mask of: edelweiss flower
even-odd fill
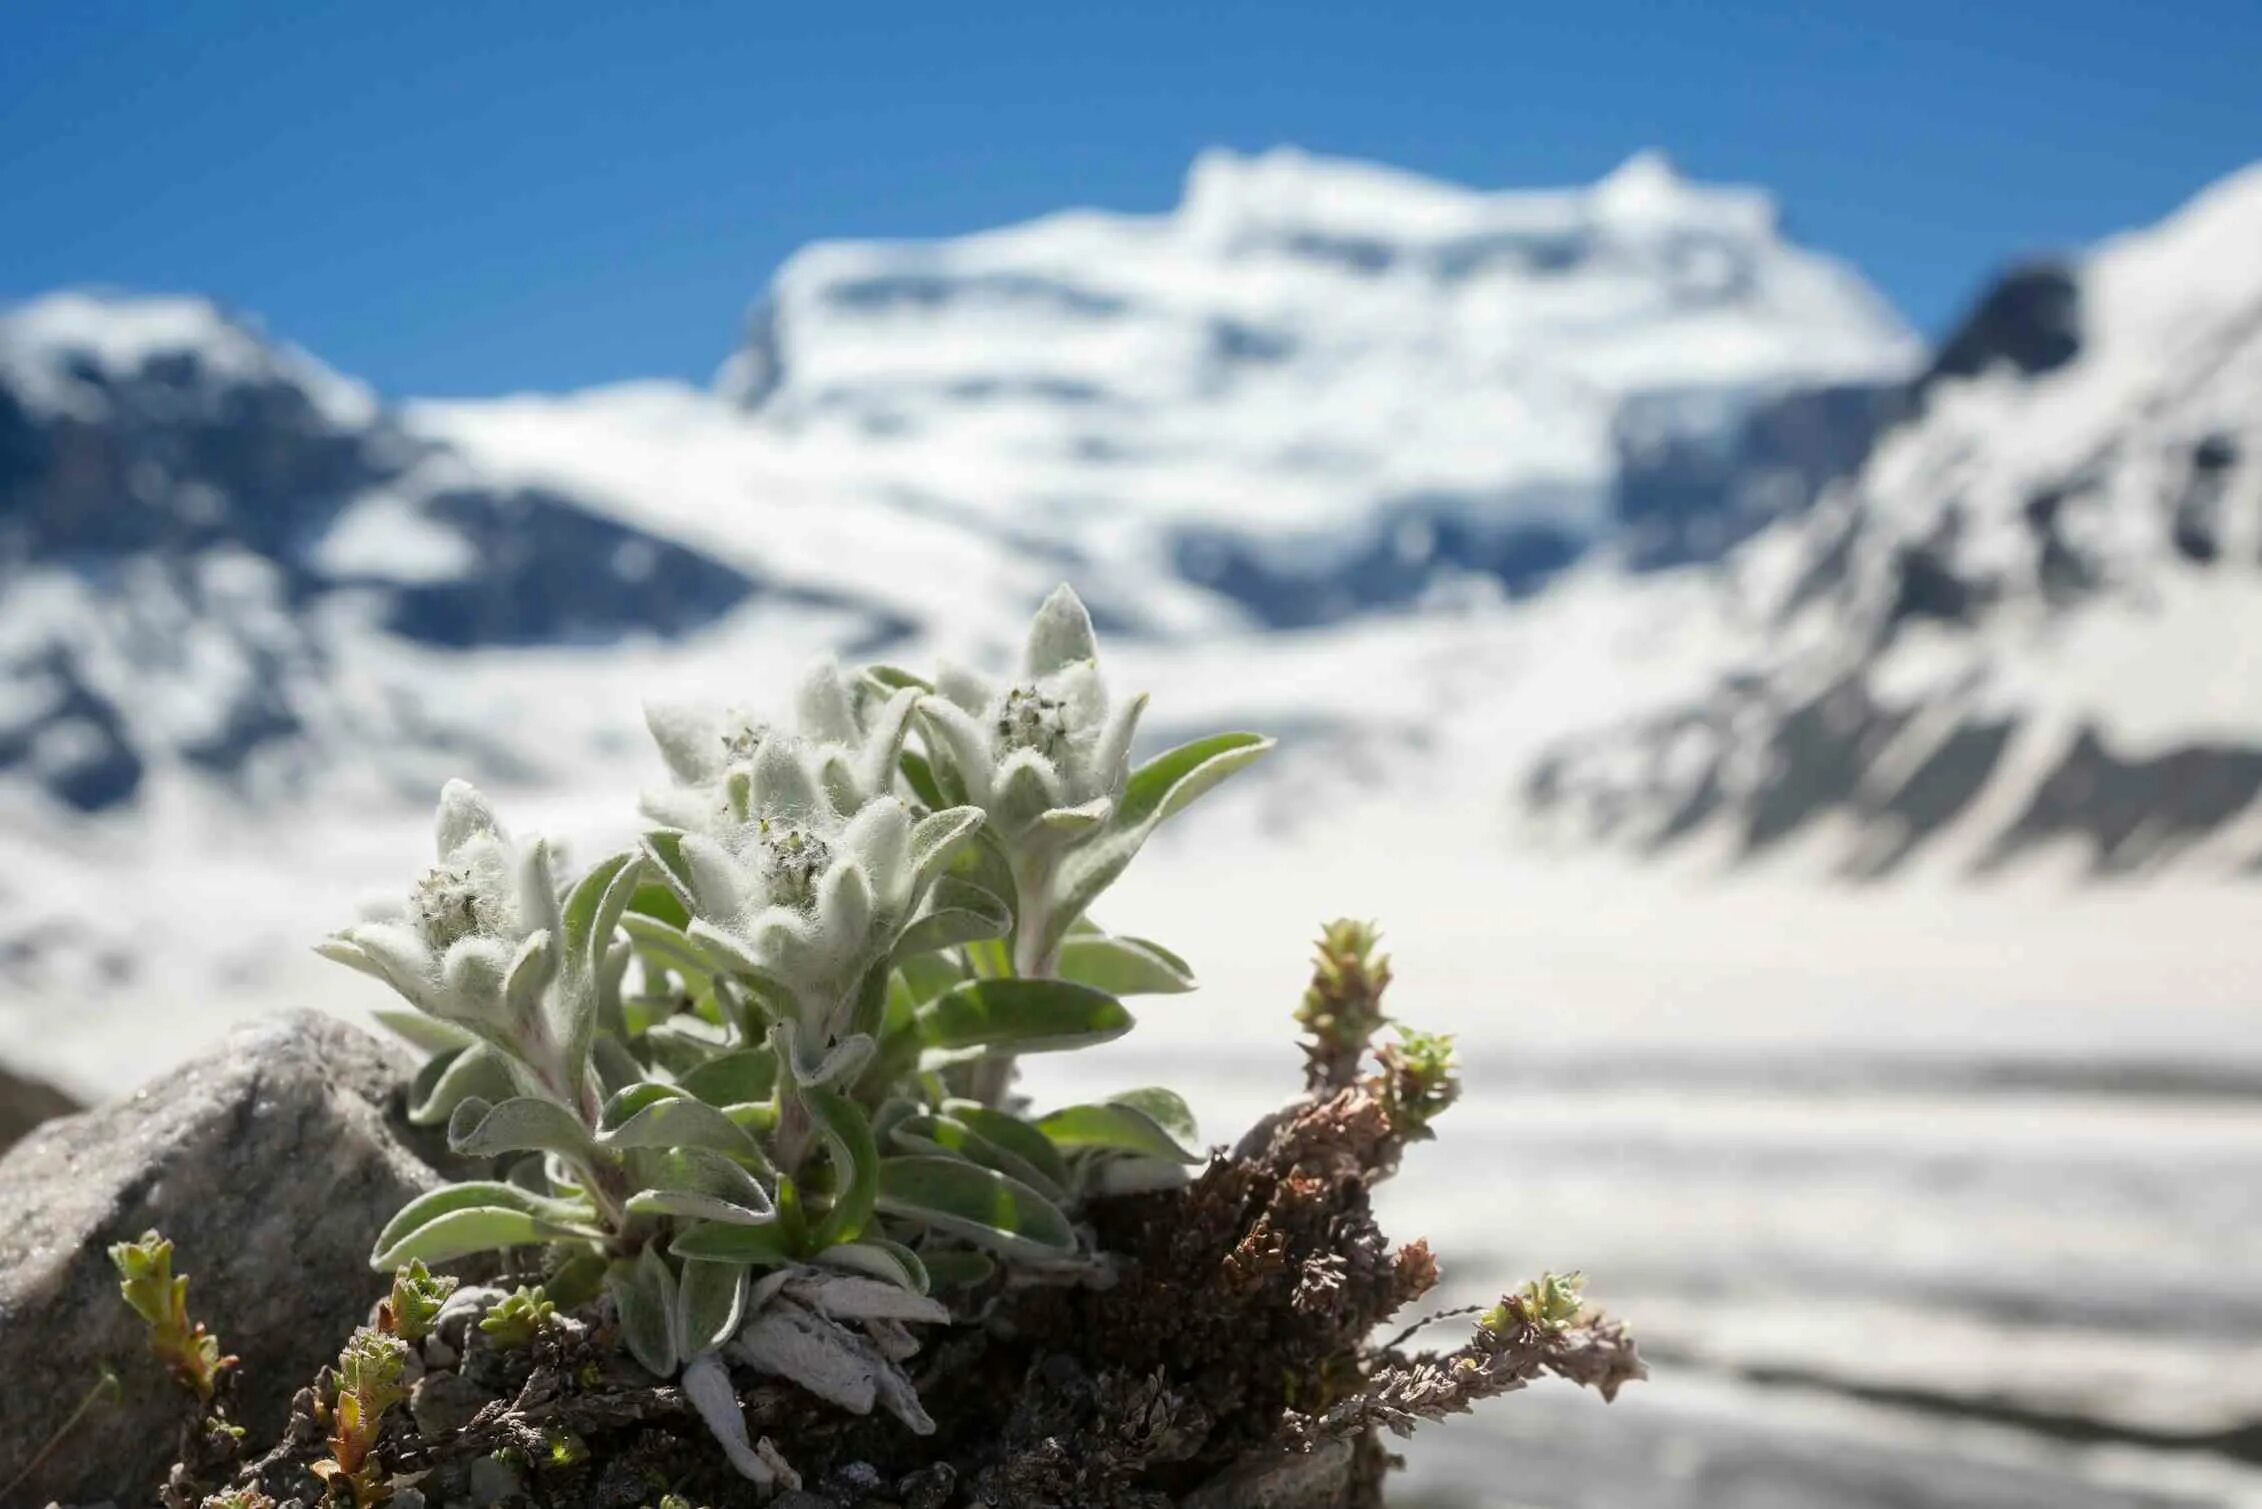
[[[559,904],[547,843],[539,839],[521,848],[510,841],[488,800],[466,781],[454,780],[442,792],[436,820],[437,864],[422,877],[404,902],[377,919],[343,930],[318,945],[318,951],[384,981],[421,1011],[462,1026],[518,1056],[548,1040],[541,999],[558,968]]]
[[[828,659],[812,667],[797,692],[795,726],[790,730],[773,728],[740,708],[707,709],[680,704],[648,704],[646,721],[678,785],[668,790],[646,793],[643,804],[648,815],[671,826],[694,832],[745,822],[749,812],[744,791],[760,749],[780,739],[793,739],[835,815],[845,820],[873,798],[890,791],[917,693],[913,688],[886,694],[853,678]]]
[[[817,759],[796,739],[774,736],[763,741],[742,781],[745,817],[682,837],[680,851],[694,917],[689,933],[728,966],[789,995],[805,1035],[821,1046],[839,1037],[867,971],[887,958],[904,925],[957,845],[979,825],[981,814],[961,807],[914,821],[907,806],[894,795],[874,795],[842,820]]]
[[[1127,865],[1156,826],[1271,748],[1271,741],[1252,734],[1222,733],[1181,745],[1132,771],[1128,755],[1146,695],[1114,704],[1101,678],[1091,619],[1074,592],[1064,584],[1042,604],[1030,628],[1020,679],[999,690],[963,671],[947,669],[917,706],[936,791],[981,807],[1011,879],[1014,967],[1023,976],[1052,974],[1066,933]]]
[[[962,668],[945,668],[937,679],[937,694],[919,702],[918,713],[964,791],[964,799],[984,809],[1008,846],[1040,844],[1047,834],[1069,839],[1106,821],[1124,792],[1132,738],[1147,699],[1144,693],[1112,706],[1097,664],[1097,649],[1089,614],[1072,589],[1063,584],[1044,602],[1030,627],[1021,678],[999,689]]]

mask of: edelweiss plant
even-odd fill
[[[791,1476],[770,1442],[750,1442],[727,1363],[782,1377],[858,1415],[882,1406],[915,1432],[934,1428],[901,1366],[921,1345],[910,1326],[949,1322],[952,1299],[1005,1265],[1023,1278],[1093,1271],[1100,1262],[1083,1210],[1092,1195],[1181,1184],[1202,1146],[1183,1101],[1152,1087],[1034,1117],[1010,1095],[1015,1055],[1100,1043],[1133,1025],[1121,996],[1190,989],[1187,965],[1158,944],[1107,935],[1087,914],[1159,825],[1271,746],[1256,734],[1221,733],[1132,766],[1129,749],[1146,698],[1110,696],[1086,609],[1064,586],[1037,613],[1018,680],[997,688],[949,668],[930,681],[887,667],[812,670],[784,723],[734,709],[648,708],[647,719],[674,784],[643,799],[651,826],[634,845],[562,880],[549,844],[513,840],[484,796],[458,781],[441,793],[434,864],[398,905],[325,941],[321,951],[386,983],[412,1007],[383,1019],[431,1055],[413,1087],[412,1117],[446,1127],[458,1153],[498,1160],[497,1177],[445,1187],[405,1207],[379,1237],[374,1266],[437,1264],[493,1249],[539,1249],[542,1287],[491,1307],[487,1335],[529,1340],[547,1311],[603,1283],[627,1348],[654,1375],[675,1376],[742,1474],[765,1486]],[[427,1327],[445,1298],[416,1265],[390,1304],[404,1329]],[[349,1479],[363,1464],[342,1441],[338,1465]]]

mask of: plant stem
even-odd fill
[[[1053,859],[1049,856],[1015,867],[1016,890],[1020,900],[1011,951],[1013,977],[1027,979],[1050,979],[1058,976],[1059,943],[1046,943],[1052,920],[1047,896],[1053,876]],[[1016,1073],[1017,1061],[1013,1054],[1001,1053],[982,1059],[972,1066],[968,1083],[972,1097],[989,1106],[1002,1106]]]
[[[115,1402],[121,1390],[116,1374],[105,1364],[99,1377],[71,1414],[32,1458],[5,1486],[0,1486],[0,1500],[8,1499],[39,1468],[98,1402]]]
[[[779,1171],[786,1176],[798,1178],[813,1130],[813,1123],[806,1105],[799,1094],[789,1090],[781,1099],[779,1117],[773,1141],[774,1158]]]

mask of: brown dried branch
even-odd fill
[[[1467,1343],[1449,1353],[1425,1352],[1410,1357],[1387,1351],[1355,1392],[1315,1415],[1289,1412],[1284,1432],[1290,1445],[1307,1450],[1329,1439],[1357,1436],[1377,1426],[1408,1437],[1418,1424],[1470,1411],[1477,1402],[1519,1390],[1539,1376],[1552,1375],[1598,1391],[1609,1402],[1625,1383],[1647,1377],[1647,1369],[1624,1325],[1590,1309],[1568,1322],[1548,1320],[1519,1296],[1488,1312]]]

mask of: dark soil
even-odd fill
[[[1118,1260],[1112,1284],[993,1284],[966,1307],[974,1319],[931,1334],[913,1375],[938,1431],[920,1438],[886,1416],[854,1417],[791,1386],[741,1369],[736,1376],[751,1436],[770,1440],[799,1474],[802,1486],[768,1501],[781,1509],[1174,1509],[1224,1474],[1291,1453],[1328,1452],[1323,1486],[1272,1501],[1284,1509],[1378,1509],[1389,1462],[1375,1431],[1461,1410],[1544,1369],[1611,1387],[1640,1369],[1615,1329],[1530,1331],[1440,1358],[1373,1349],[1367,1338],[1437,1281],[1426,1244],[1392,1248],[1371,1219],[1370,1189],[1404,1151],[1375,1083],[1316,1093],[1288,1108],[1178,1191],[1103,1201],[1088,1212],[1099,1249]],[[762,1497],[733,1471],[677,1389],[657,1385],[617,1348],[605,1310],[591,1306],[515,1350],[501,1350],[463,1321],[442,1330],[410,1404],[389,1414],[379,1450],[395,1509],[525,1505],[540,1509],[661,1509],[754,1506]],[[239,1463],[184,1462],[164,1495],[170,1509],[192,1509],[231,1479],[287,1508],[324,1502],[310,1465],[326,1456],[326,1408],[335,1387],[327,1373],[300,1394],[286,1438]],[[1235,1506],[1265,1501],[1236,1487]]]

